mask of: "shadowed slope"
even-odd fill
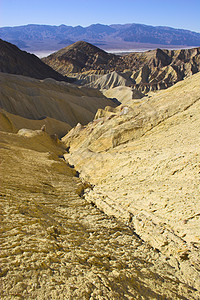
[[[56,80],[63,81],[72,81],[66,77],[65,77],[58,73],[50,67],[43,63],[39,58],[32,54],[25,52],[27,51],[22,51],[16,46],[10,43],[4,41],[0,39],[0,72],[8,73],[27,76],[39,79],[52,78]]]

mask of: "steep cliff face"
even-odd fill
[[[174,268],[181,271],[182,280],[199,290],[200,242],[200,234],[199,220],[200,216],[199,170],[200,157],[199,152],[200,139],[199,130],[200,104],[200,72],[164,91],[158,92],[155,96],[142,98],[136,102],[132,100],[114,109],[108,107],[104,110],[99,110],[94,121],[85,126],[78,126],[70,131],[63,139],[65,143],[70,149],[70,153],[64,156],[76,167],[84,181],[88,181],[94,186],[92,190],[86,190],[85,197],[88,201],[94,203],[108,214],[116,217],[122,220],[132,228],[143,240],[148,242],[162,253]]]

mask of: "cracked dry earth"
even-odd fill
[[[60,156],[64,153],[62,146],[53,141],[46,133],[37,131],[29,136],[1,132],[0,152],[1,162],[1,230],[0,234],[1,244],[0,263],[1,299],[133,299],[195,299],[195,290],[177,279],[175,270],[163,259],[162,255],[139,239],[129,228],[108,216],[78,196],[82,186],[79,178],[75,177],[75,173]]]

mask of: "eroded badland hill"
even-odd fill
[[[1,90],[0,95],[0,139],[1,181],[0,187],[1,223],[0,239],[1,243],[0,263],[1,299],[88,299],[92,300],[139,299],[200,299],[200,222],[200,192],[199,188],[200,162],[200,73],[195,74],[199,69],[199,49],[169,52],[157,50],[153,52],[134,54],[123,57],[114,56],[103,51],[99,53],[99,49],[84,42],[67,48],[69,64],[66,59],[66,49],[53,56],[58,68],[74,68],[80,83],[86,87],[58,81],[51,78],[39,79],[19,75],[0,73]],[[138,89],[132,87],[127,82],[143,83],[145,77],[150,82],[170,83],[172,87],[146,96]],[[116,94],[123,104],[117,106],[116,102],[106,98],[98,89],[102,89],[102,81],[108,96]],[[106,66],[108,58],[111,63],[107,67],[121,68],[120,75],[116,69],[107,71]],[[125,71],[124,66],[135,66],[131,76]],[[89,88],[95,80],[96,89]],[[87,49],[80,53],[80,45]],[[149,68],[146,74],[146,62]],[[63,137],[60,141],[56,136]]]
[[[64,82],[58,82],[52,79],[38,80],[23,76],[0,73],[0,81],[1,85],[0,98],[1,116],[2,121],[0,125],[1,130],[16,132],[21,128],[40,129],[42,125],[46,125],[47,131],[50,134],[56,134],[60,137],[64,135],[68,130],[79,122],[86,124],[93,119],[96,112],[99,107],[103,108],[108,105],[117,106],[114,102],[104,97],[99,91],[77,86],[70,85]]]
[[[121,56],[108,53],[86,42],[80,41],[58,51],[43,59],[44,62],[63,75],[76,76],[80,78],[80,72],[82,75],[81,79],[87,80],[82,84],[86,84],[90,83],[90,86],[101,89],[108,88],[112,86],[105,87],[105,74],[109,74],[113,72],[118,73],[123,79],[127,81],[124,85],[131,86],[145,93],[154,90],[164,89],[189,76],[198,72],[200,67],[200,49],[198,48],[179,50],[164,50],[158,49],[145,52],[132,53],[130,54]],[[96,80],[100,78],[100,76],[86,76],[91,74],[100,75],[104,75],[101,86],[100,82],[96,84]]]

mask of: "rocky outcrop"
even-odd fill
[[[1,241],[0,270],[0,299],[12,299],[16,298],[27,299],[98,299],[114,300],[119,299],[160,298],[177,299],[184,298],[195,299],[197,292],[190,286],[179,280],[179,272],[170,266],[163,255],[149,246],[134,235],[131,229],[115,219],[108,216],[84,199],[78,196],[84,187],[75,170],[67,165],[63,158],[65,147],[62,143],[53,139],[45,131],[21,129],[17,134],[0,132],[0,149],[1,165],[0,180],[1,216],[0,223],[1,227],[0,236]]]
[[[79,171],[83,180],[90,182],[94,187],[85,191],[85,198],[89,201],[96,204],[103,211],[122,220],[133,229],[135,233],[164,255],[167,261],[179,272],[180,280],[193,286],[196,290],[200,290],[199,281],[200,254],[199,201],[200,197],[199,190],[199,165],[200,159],[198,150],[200,141],[199,130],[200,102],[200,72],[164,91],[160,91],[152,97],[145,97],[138,101],[131,101],[114,109],[108,107],[104,110],[99,110],[94,121],[85,126],[79,126],[69,132],[63,139],[66,146],[70,148],[70,153],[65,155],[66,159]]]
[[[167,88],[189,76],[196,73],[200,70],[200,48],[187,49],[183,50],[164,50],[158,49],[145,52],[132,53],[130,54],[121,56],[108,53],[92,45],[85,42],[77,42],[43,59],[43,61],[60,73],[66,75],[81,77],[76,73],[81,73],[85,75],[84,79],[87,85],[91,80],[91,74],[104,75],[102,79],[98,77],[94,84],[94,76],[92,80],[93,87],[98,88],[102,88],[100,83],[103,79],[105,83],[105,73],[117,72],[121,76],[127,79],[126,85],[131,86],[140,91],[146,93],[150,91],[154,91]],[[108,89],[110,87],[104,85],[104,88]],[[86,79],[86,75],[90,75],[88,79]]]
[[[107,73],[110,70],[111,66],[114,68],[118,60],[117,56],[110,54],[91,44],[83,41],[79,41],[52,54],[47,57],[42,59],[42,61],[51,66],[58,72],[64,75],[76,73],[86,72],[92,70],[96,70],[96,73],[103,74]]]
[[[25,51],[22,51],[16,46],[0,39],[0,72],[27,76],[39,79],[52,78],[56,80],[61,81],[72,82],[71,79],[63,76],[45,64],[36,56]]]
[[[131,87],[125,86],[117,86],[117,87],[106,90],[108,89],[106,89],[102,91],[104,95],[108,98],[115,98],[120,102],[124,104],[125,103],[128,101],[128,102],[134,99],[136,102],[138,98],[139,99],[143,98],[145,95],[138,90]]]
[[[15,132],[22,127],[26,127],[32,129],[40,129],[42,125],[46,125],[48,134],[56,133],[59,137],[64,135],[68,130],[79,122],[85,124],[92,120],[98,108],[103,108],[108,105],[115,107],[116,104],[102,95],[102,93],[97,90],[81,87],[74,86],[64,82],[59,82],[52,79],[38,80],[23,76],[0,73],[0,82],[1,86],[0,95],[0,106],[5,112],[1,114],[2,124],[0,125],[3,130],[11,130],[11,132]]]

